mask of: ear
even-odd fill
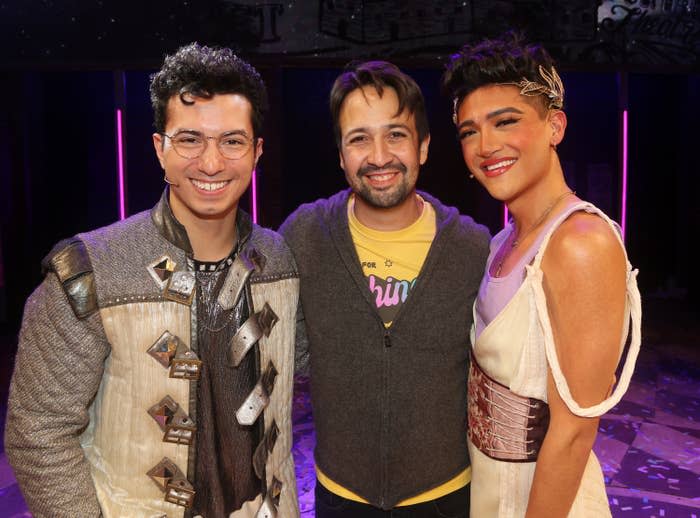
[[[163,146],[164,144],[162,135],[158,133],[153,133],[152,138],[155,151],[159,162],[162,168],[165,169],[164,163],[163,152]]]
[[[549,116],[549,121],[552,131],[550,139],[550,146],[555,147],[563,140],[567,124],[567,118],[565,113],[561,110],[551,110]]]
[[[344,160],[343,156],[342,151],[339,150],[339,159],[340,167],[344,172],[345,170]]]
[[[263,139],[261,138],[257,138],[255,145],[254,154],[254,167],[256,167],[258,162],[258,161],[263,153]]]
[[[419,146],[419,161],[420,165],[424,165],[426,161],[428,156],[428,152],[430,141],[430,133],[424,137]]]

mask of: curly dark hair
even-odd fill
[[[457,99],[457,107],[466,96],[480,87],[492,84],[518,82],[525,78],[531,81],[542,83],[539,67],[543,66],[548,71],[555,64],[548,52],[541,45],[525,43],[522,35],[511,31],[496,39],[486,39],[473,44],[465,44],[458,53],[452,55],[442,78],[442,88],[444,93],[453,99]],[[541,103],[544,112],[548,105],[548,99],[541,95],[532,98]]]
[[[420,142],[429,134],[429,127],[425,107],[424,97],[419,87],[411,77],[405,74],[397,66],[385,61],[369,61],[367,62],[352,62],[347,65],[341,75],[336,78],[330,93],[330,108],[336,142],[340,149],[341,133],[339,122],[341,108],[345,99],[352,91],[365,86],[372,86],[381,97],[386,86],[395,89],[399,102],[397,116],[405,110],[414,115],[416,127]]]
[[[168,101],[177,94],[183,104],[193,104],[186,95],[207,99],[219,94],[239,94],[247,98],[252,107],[251,121],[253,128],[254,137],[259,136],[262,129],[263,119],[268,107],[268,99],[265,86],[260,75],[253,66],[236,56],[232,50],[227,48],[211,48],[195,42],[179,48],[174,54],[166,56],[162,68],[150,77],[150,96],[154,114],[154,125],[157,132],[165,131]]]

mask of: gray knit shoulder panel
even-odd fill
[[[162,257],[167,256],[176,263],[175,270],[183,270],[187,269],[185,252],[175,246],[160,235],[151,218],[149,211],[144,211],[127,219],[90,232],[78,235],[85,245],[95,272],[95,280],[99,306],[102,307],[132,301],[159,298],[162,291],[149,272],[148,267]]]
[[[292,254],[288,246],[280,234],[272,230],[255,225],[254,224],[251,235],[249,245],[265,258],[264,266],[261,271],[254,272],[251,277],[251,282],[268,282],[284,278],[297,277],[298,275]]]

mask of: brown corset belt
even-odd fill
[[[492,379],[480,368],[472,353],[471,357],[468,387],[468,438],[483,453],[493,459],[511,462],[531,462],[536,460],[549,424],[549,406],[544,402],[537,399],[520,396],[511,392],[509,388]]]

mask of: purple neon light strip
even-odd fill
[[[623,242],[625,239],[626,224],[627,214],[627,200],[628,178],[628,110],[623,110],[623,128],[622,157],[622,182],[621,205],[621,228]]]
[[[122,111],[119,107],[116,111],[117,127],[117,137],[118,171],[118,186],[119,208],[119,217],[121,221],[126,218],[125,197],[125,182],[124,167],[123,144],[122,112]]]
[[[508,223],[509,217],[509,212],[506,204],[503,204],[503,224],[504,228]]]
[[[254,168],[252,175],[251,183],[252,195],[252,218],[254,223],[258,223],[258,218],[257,195],[257,172]]]

